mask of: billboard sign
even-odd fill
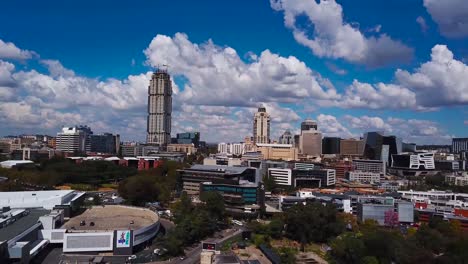
[[[216,243],[212,242],[202,242],[202,251],[210,251],[214,252],[216,249]]]
[[[125,230],[121,231],[117,231],[116,242],[116,247],[119,248],[123,248],[130,247],[130,242],[131,234],[130,230]]]

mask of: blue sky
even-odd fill
[[[256,106],[264,103],[273,115],[273,135],[278,136],[286,129],[297,131],[299,122],[308,117],[319,120],[320,129],[326,134],[347,137],[357,137],[367,130],[380,130],[403,137],[407,141],[422,143],[449,143],[452,136],[468,136],[468,2],[461,0],[446,0],[443,6],[435,0],[357,1],[348,0],[323,2],[287,0],[277,1],[6,1],[0,10],[0,120],[0,135],[36,132],[54,134],[63,125],[90,124],[96,132],[108,131],[121,134],[127,140],[143,140],[145,132],[146,87],[150,72],[159,64],[167,63],[174,80],[174,132],[201,130],[204,141],[238,141],[251,132],[251,119]]]

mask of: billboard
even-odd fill
[[[202,242],[202,251],[213,251],[213,253],[216,249],[216,243],[212,242]]]
[[[121,231],[117,231],[116,240],[116,247],[119,248],[123,248],[130,247],[130,242],[131,234],[130,230],[125,230]]]

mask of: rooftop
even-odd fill
[[[256,143],[257,147],[267,147],[284,148],[291,148],[293,147],[292,144],[278,144],[262,143]]]
[[[29,211],[29,214],[20,218],[14,222],[0,229],[0,241],[7,241],[15,237],[23,232],[38,222],[38,218],[51,212],[49,210],[39,209],[33,209]]]
[[[95,230],[103,231],[107,230],[130,229],[134,230],[151,225],[159,220],[157,214],[148,209],[115,205],[108,205],[104,206],[98,206],[88,209],[80,215],[72,218],[61,227],[70,230],[73,226],[76,231],[86,231]],[[84,226],[79,226],[82,221],[86,223]],[[95,226],[90,226],[90,222],[94,222]],[[132,220],[134,224],[131,224]]]
[[[188,169],[184,169],[187,170],[207,171],[218,172],[222,172],[228,174],[240,174],[244,172],[245,170],[250,168],[251,167],[247,167],[235,166],[235,167],[219,165],[204,165],[196,164],[191,167]]]
[[[16,165],[21,164],[32,164],[35,162],[28,160],[9,160],[1,162],[0,163],[0,167],[6,168],[10,168]]]

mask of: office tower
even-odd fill
[[[232,143],[230,149],[231,150],[231,154],[236,155],[240,155],[244,154],[244,143]]]
[[[230,145],[226,143],[222,142],[223,143],[219,143],[218,146],[218,153],[226,153],[226,154],[230,152]]]
[[[96,135],[91,135],[91,152],[104,153],[115,154],[118,152],[120,145],[120,136],[118,135],[114,135],[110,133],[106,133],[102,134]]]
[[[170,143],[171,127],[172,99],[172,85],[170,77],[166,70],[159,69],[153,73],[148,89],[148,108],[147,131],[147,143],[157,145],[164,146]]]
[[[258,112],[254,114],[253,131],[253,137],[254,143],[269,143],[270,141],[270,115],[266,112],[266,108],[262,106],[258,108]]]
[[[379,173],[384,177],[386,173],[386,169],[385,162],[376,160],[354,160],[353,159],[352,164],[354,171],[371,172],[375,173]]]
[[[435,165],[434,153],[424,152],[418,152],[416,153],[405,153],[394,155],[392,155],[392,162],[391,167],[393,172],[396,172],[398,176],[406,177],[411,176],[429,176],[434,175],[437,173]]]
[[[187,132],[183,133],[177,133],[175,142],[173,143],[178,144],[194,144],[195,147],[198,148],[200,147],[200,132]]]
[[[300,139],[300,148],[301,154],[314,156],[318,156],[322,154],[322,133],[316,130],[312,129],[308,130],[302,131]]]
[[[307,119],[301,123],[301,132],[303,131],[312,130],[316,130],[318,129],[317,122],[310,119]]]
[[[56,149],[60,151],[67,152],[83,152],[83,153],[91,151],[91,136],[93,133],[89,127],[85,126],[76,126],[74,127],[64,127],[61,132],[57,133],[56,144]]]
[[[384,136],[383,132],[368,132],[364,134],[364,147],[362,152],[363,156],[369,159],[375,160],[379,160],[381,159],[381,155]]]
[[[280,145],[281,144],[289,144],[294,145],[294,138],[288,128],[280,137],[279,140]]]
[[[468,138],[453,138],[452,141],[452,152],[455,153],[459,153],[462,151],[468,151]]]
[[[300,148],[300,135],[294,135],[294,141],[293,139],[294,143],[294,147],[298,149]]]
[[[402,146],[402,152],[416,152],[417,148],[416,149],[416,144],[414,143],[404,143],[403,141]]]
[[[340,144],[341,138],[337,137],[324,137],[322,141],[322,153],[325,154],[340,154]]]
[[[349,139],[341,139],[340,142],[340,155],[347,156],[361,156],[364,143],[363,140]]]

